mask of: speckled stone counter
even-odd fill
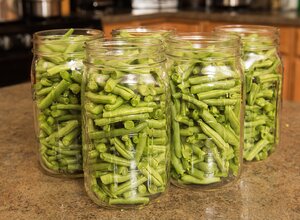
[[[282,220],[300,219],[300,104],[292,103],[284,103],[282,122],[282,141],[276,152],[265,161],[248,164],[244,165],[244,170],[239,181],[232,185],[216,191],[205,192],[185,190],[171,186],[169,192],[155,203],[141,210],[105,210],[94,204],[87,196],[84,189],[82,179],[60,179],[44,175],[39,168],[36,158],[32,106],[29,83],[0,88],[0,220],[16,219],[129,219],[228,219],[232,220],[239,219]]]

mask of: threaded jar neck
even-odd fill
[[[229,34],[227,33],[235,34],[241,37],[242,49],[248,51],[263,50],[267,50],[271,48],[278,47],[279,41],[279,29],[275,27],[270,26],[256,25],[223,25],[225,26],[220,26],[215,28],[215,32],[220,34],[225,33]]]
[[[168,46],[167,49],[167,55],[175,58],[180,56],[180,59],[187,59],[185,60],[196,59],[211,60],[220,59],[224,59],[232,57],[238,57],[240,50],[240,41],[239,37],[234,35],[220,36],[210,33],[206,33],[197,32],[184,34],[186,33],[179,34],[171,38],[167,42]]]
[[[83,47],[85,42],[91,40],[102,38],[104,36],[102,31],[94,29],[74,29],[58,29],[41,31],[34,33],[33,38],[33,53],[41,55],[45,55],[70,54],[75,53],[79,51],[82,53]],[[73,45],[72,49],[69,45]]]
[[[124,67],[126,68],[130,66],[133,67],[137,67],[148,66],[152,64],[163,62],[165,60],[164,53],[164,48],[161,40],[157,39],[141,38],[131,38],[121,39],[117,39],[105,40],[94,40],[86,42],[86,63],[95,66],[99,66]]]
[[[112,32],[112,36],[118,38],[122,38],[127,37],[131,38],[134,37],[153,38],[157,38],[163,40],[165,40],[175,35],[175,29],[168,28],[164,28],[160,27],[158,28],[152,27],[154,28],[140,27],[126,27],[128,28],[124,28],[114,29]]]

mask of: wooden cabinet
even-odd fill
[[[293,96],[292,97],[293,101],[295,101],[300,102],[300,58],[297,58],[295,62],[295,69],[293,79],[293,85],[295,85],[291,88],[293,92]]]
[[[295,101],[300,102],[300,28],[296,29],[296,43],[297,41],[295,48],[296,48],[295,55],[295,70],[293,73],[293,85],[294,85],[292,89],[293,93],[292,95],[292,99]]]
[[[282,55],[281,57],[283,64],[283,90],[282,95],[284,100],[292,100],[293,92],[293,88],[292,90],[293,84],[293,64],[293,60],[288,56]]]
[[[280,33],[279,50],[282,58],[283,64],[283,99],[286,100],[293,100],[294,93],[293,89],[294,85],[294,79],[295,65],[294,58],[295,54],[296,38],[296,29],[292,27],[279,27]]]

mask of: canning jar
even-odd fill
[[[167,76],[165,72],[165,58],[163,48],[160,40],[150,39],[130,39],[124,40],[117,39],[109,41],[91,41],[86,45],[87,53],[86,68],[84,74],[82,98],[83,110],[83,128],[85,187],[88,194],[93,201],[102,207],[121,207],[125,208],[142,207],[167,190],[169,181],[169,155],[170,136],[169,97]]]
[[[222,35],[222,33],[232,33],[240,36],[242,44],[242,61],[245,77],[246,96],[245,121],[244,135],[245,139],[243,154],[243,158],[247,161],[257,161],[265,159],[274,151],[279,142],[280,124],[280,114],[282,95],[282,85],[283,71],[281,59],[280,60],[278,49],[279,30],[276,27],[266,26],[238,25],[219,26],[215,30]]]
[[[82,175],[82,156],[81,133],[81,102],[80,97],[83,66],[83,60],[85,55],[83,46],[85,41],[102,37],[102,32],[97,30],[89,29],[59,29],[36,32],[33,36],[33,50],[34,56],[31,71],[31,79],[33,95],[35,116],[35,127],[38,145],[38,155],[39,161],[44,171],[48,174],[56,176],[78,176]]]
[[[234,36],[230,37],[220,37],[209,34],[201,33],[196,33],[189,36],[183,35],[177,36],[167,41],[168,45],[167,53],[169,66],[169,71],[172,106],[172,131],[171,154],[171,181],[175,186],[206,189],[220,187],[237,179],[241,170],[243,137],[242,132],[243,125],[242,121],[243,115],[243,86],[242,75],[239,56],[239,38]]]

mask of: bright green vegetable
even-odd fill
[[[35,74],[34,97],[37,103],[38,131],[38,137],[40,145],[40,161],[43,167],[49,172],[53,174],[82,174],[81,137],[81,111],[80,96],[83,66],[82,62],[85,55],[83,49],[83,43],[94,36],[90,35],[81,35],[73,29],[69,29],[63,36],[61,30],[57,30],[57,34],[40,37],[38,33],[35,35],[34,44],[34,52],[37,53],[34,64],[33,70]],[[99,31],[94,37],[101,37]],[[100,109],[95,109],[95,114]]]

